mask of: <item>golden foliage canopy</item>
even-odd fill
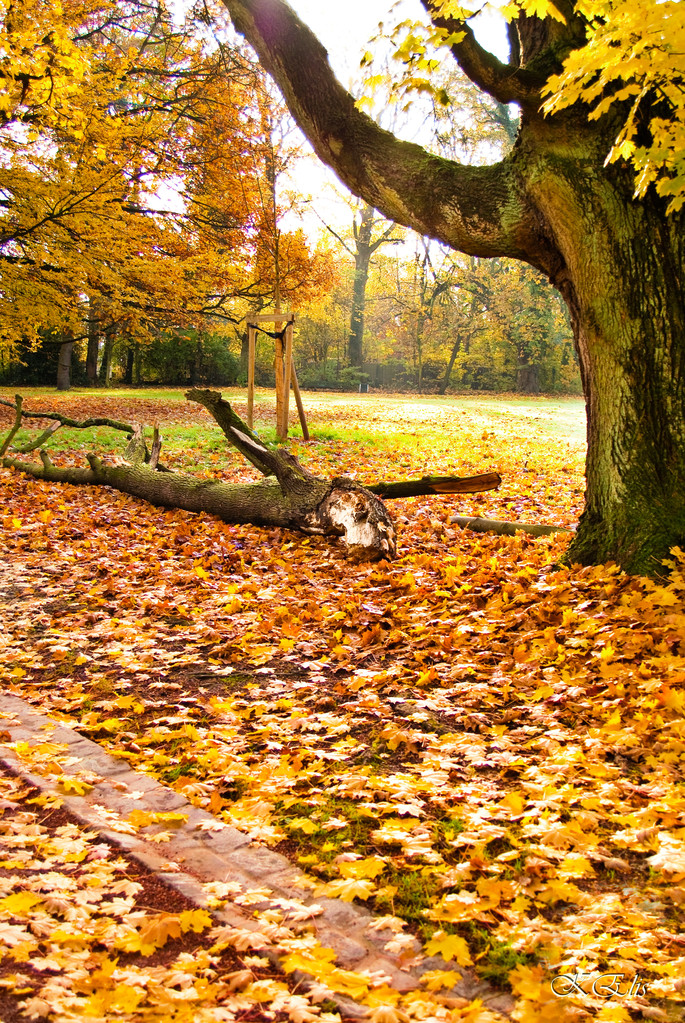
[[[436,73],[440,67],[439,50],[460,43],[464,37],[455,27],[486,7],[495,8],[512,22],[521,17],[551,18],[561,23],[575,22],[577,45],[566,54],[561,73],[551,75],[543,91],[545,113],[552,114],[581,102],[590,106],[589,119],[611,116],[616,124],[615,140],[607,154],[607,162],[627,161],[636,173],[635,197],[643,197],[650,184],[669,201],[668,212],[679,210],[685,201],[685,21],[680,0],[579,0],[554,4],[549,0],[512,0],[505,4],[463,4],[447,0],[425,5],[445,19],[427,27],[408,20],[397,27],[395,56],[406,68],[399,85],[400,91],[434,91],[440,103],[449,104],[452,98],[442,83],[435,85]],[[373,55],[367,54],[362,63],[370,63]]]
[[[82,334],[84,301],[96,299],[99,318],[131,336],[144,337],[161,325],[188,326],[204,315],[231,316],[230,303],[237,296],[255,297],[273,288],[273,269],[260,264],[258,239],[264,234],[264,218],[277,221],[279,209],[263,210],[261,182],[266,172],[266,148],[258,100],[265,86],[252,60],[235,45],[209,45],[193,20],[178,24],[172,11],[161,4],[69,0],[63,5],[22,0],[5,6],[0,33],[0,274],[4,303],[0,343],[11,350],[18,341],[35,345],[45,333],[74,337]],[[294,276],[317,287],[326,276],[302,240],[291,243]],[[312,258],[314,275],[310,283],[308,275]]]

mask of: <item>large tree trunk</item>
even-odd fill
[[[105,330],[105,335],[102,356],[99,373],[99,381],[106,387],[110,386],[110,382],[112,367],[112,359],[115,335],[115,328],[111,326]]]
[[[99,418],[78,422],[58,413],[36,413],[24,410],[20,395],[15,405],[0,398],[0,403],[15,408],[15,423],[0,447],[0,464],[17,469],[41,480],[63,483],[107,486],[161,506],[208,512],[227,522],[286,527],[310,534],[341,536],[355,555],[370,558],[394,558],[396,549],[394,525],[379,495],[390,497],[452,493],[472,493],[496,488],[501,481],[496,472],[472,477],[427,477],[412,481],[383,483],[367,488],[344,476],[328,480],[313,475],[285,450],[271,450],[243,423],[217,391],[193,389],[186,396],[206,408],[220,426],[228,441],[265,476],[253,484],[236,484],[198,478],[189,474],[172,472],[158,466],[160,442],[157,436],[151,455],[143,442],[141,429],[114,420]],[[59,427],[86,428],[99,425],[126,432],[130,438],[126,453],[128,464],[108,465],[94,455],[87,456],[89,468],[54,466],[44,450],[40,450],[42,465],[22,461],[14,457],[3,457],[24,419],[53,419],[53,425],[32,443],[15,450],[25,453],[35,449]]]
[[[565,22],[520,15],[511,28],[516,40],[510,63],[502,63],[478,43],[469,26],[443,14],[438,0],[422,0],[434,23],[452,34],[452,55],[472,81],[500,103],[518,102],[522,115],[517,144],[500,164],[474,167],[439,158],[386,132],[356,108],[353,97],[334,79],[323,47],[282,0],[224,0],[237,29],[246,36],[283,92],[290,109],[320,158],[330,165],[351,191],[392,219],[471,255],[519,258],[542,270],[563,295],[571,313],[588,411],[588,438],[586,508],[567,557],[589,564],[613,559],[629,572],[658,573],[672,546],[685,544],[685,210],[666,216],[666,204],[650,189],[645,199],[635,201],[633,173],[619,164],[605,164],[619,127],[612,113],[592,122],[583,104],[546,118],[540,111],[542,90],[550,73],[561,70],[560,58],[586,40],[586,23],[571,2],[564,5]]]
[[[366,203],[362,209],[359,224],[355,219],[353,226],[355,245],[354,255],[355,263],[352,303],[348,341],[348,359],[350,366],[362,369],[364,360],[363,345],[366,302],[366,293],[372,257],[381,246],[387,243],[394,244],[396,240],[391,237],[395,225],[390,226],[376,239],[372,240],[373,230],[378,220],[375,209]]]
[[[683,217],[665,218],[663,202],[651,195],[639,203],[632,199],[632,183],[616,174],[599,176],[591,165],[586,176],[559,160],[541,162],[535,188],[537,202],[556,233],[563,262],[551,275],[570,307],[587,407],[588,431],[586,506],[567,557],[585,564],[614,560],[630,571],[658,575],[671,547],[685,544],[685,225]]]
[[[355,269],[353,285],[352,305],[348,341],[348,358],[350,366],[361,368],[363,364],[363,342],[366,294],[370,264],[370,252],[366,250],[355,254]]]
[[[126,363],[124,377],[124,383],[131,386],[134,382],[134,371],[136,350],[135,349],[135,345],[131,344],[126,351]]]
[[[437,392],[441,395],[445,395],[449,384],[455,361],[461,347],[461,339],[458,334],[450,354],[450,358],[442,381]]]
[[[520,360],[517,366],[516,377],[516,387],[517,391],[529,394],[540,394],[539,365],[528,361],[523,356]]]

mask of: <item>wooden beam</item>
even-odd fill
[[[284,423],[283,411],[285,402],[284,393],[284,378],[283,339],[277,336],[275,339],[275,360],[274,364],[275,374],[276,396],[276,434],[278,442],[286,439],[287,433],[287,421]]]
[[[291,360],[291,379],[300,422],[302,430],[303,438],[306,442],[310,440],[310,436],[303,405],[297,376],[295,367],[294,360]]]
[[[295,318],[295,313],[270,313],[268,314],[260,314],[249,316],[246,320],[247,325],[255,325],[261,323],[279,323],[284,322],[289,323],[293,323]]]

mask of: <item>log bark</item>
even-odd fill
[[[229,443],[257,468],[264,478],[254,483],[230,483],[199,478],[191,474],[172,472],[157,466],[161,441],[156,427],[151,454],[148,450],[140,427],[105,418],[78,421],[56,413],[23,411],[21,403],[1,402],[15,409],[15,422],[0,449],[6,451],[23,417],[54,420],[56,428],[63,424],[81,428],[94,425],[106,425],[127,432],[127,464],[108,464],[93,454],[87,456],[88,467],[55,467],[45,450],[40,451],[41,465],[10,456],[2,458],[2,465],[49,482],[110,487],[160,506],[212,514],[226,522],[285,527],[306,533],[341,537],[355,556],[369,559],[394,557],[396,552],[395,530],[387,509],[378,495],[393,497],[486,490],[499,486],[500,478],[496,472],[473,477],[434,477],[365,487],[344,476],[326,480],[313,474],[285,449],[269,449],[238,416],[218,391],[191,389],[185,396],[208,410],[222,430]],[[25,445],[23,450],[32,450],[35,445]]]

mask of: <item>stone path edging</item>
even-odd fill
[[[404,967],[402,961],[384,950],[393,933],[369,928],[375,917],[362,906],[334,899],[311,897],[304,873],[283,856],[253,842],[249,836],[226,824],[219,830],[204,830],[217,825],[217,818],[190,804],[182,795],[145,774],[131,769],[124,759],[111,756],[96,743],[34,709],[21,697],[0,694],[0,732],[10,733],[8,743],[49,741],[67,746],[68,754],[62,773],[66,776],[92,772],[91,788],[82,795],[58,793],[67,811],[157,875],[162,881],[202,907],[208,900],[200,882],[235,881],[245,889],[268,888],[276,897],[295,899],[307,905],[315,902],[324,911],[311,920],[320,943],[335,950],[339,965],[348,970],[382,972],[393,987],[404,993],[417,987],[424,972],[452,967],[439,957],[426,958],[414,971]],[[113,830],[105,811],[114,811],[123,818],[136,809],[187,814],[187,821],[169,829],[153,824],[147,838],[140,831],[133,835]],[[513,999],[480,980],[470,971],[460,968],[462,979],[447,995],[472,1000],[479,997],[488,1008],[508,1016],[513,1006]],[[20,756],[6,745],[0,743],[0,762],[41,791],[58,792],[54,780],[30,771]],[[211,912],[221,924],[258,931],[261,924],[235,903]],[[345,1015],[363,1018],[367,1009],[350,999],[334,996]],[[161,846],[150,841],[149,836],[160,830],[170,830],[170,838]],[[419,941],[415,941],[414,955],[420,951]],[[274,952],[269,957],[278,962]],[[261,907],[253,904],[250,911]]]

